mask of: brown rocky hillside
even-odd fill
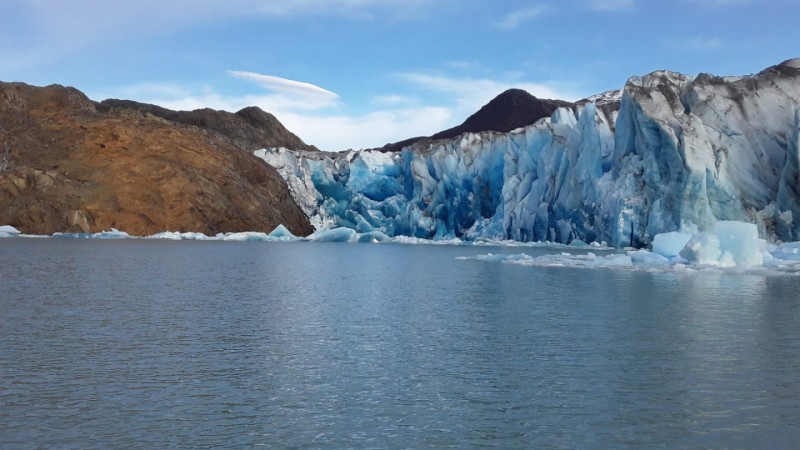
[[[248,144],[248,137],[196,125],[175,122],[138,108],[121,105],[97,105],[76,89],[60,86],[35,87],[20,83],[0,83],[0,224],[12,225],[26,233],[45,234],[56,232],[95,232],[114,227],[134,235],[147,235],[162,231],[194,231],[209,234],[238,231],[269,231],[281,223],[298,235],[306,235],[313,231],[308,220],[293,200],[284,182],[274,169],[242,148]],[[207,111],[200,114],[218,117]],[[259,115],[258,110],[244,113]],[[218,115],[225,118],[232,113]]]

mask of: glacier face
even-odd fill
[[[623,90],[597,96],[573,109],[559,108],[551,117],[509,133],[466,133],[456,138],[412,145],[392,154],[373,150],[328,153],[267,148],[255,153],[277,169],[286,180],[296,200],[318,229],[345,227],[364,233],[372,231],[430,239],[487,239],[570,243],[574,240],[606,242],[619,247],[648,245],[656,234],[674,231],[695,232],[709,229],[720,219],[758,223],[760,233],[767,239],[800,240],[800,109],[800,63],[792,60],[748,77],[717,77],[704,74],[694,77],[663,71],[629,79]]]

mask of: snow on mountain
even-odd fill
[[[451,139],[429,141],[405,147],[399,152],[353,151],[336,154],[266,148],[255,153],[276,168],[287,181],[295,199],[319,230],[345,226],[360,232],[379,231],[388,234],[437,239],[511,239],[521,241],[605,241],[615,246],[648,246],[656,234],[674,231],[696,232],[712,229],[716,221],[731,220],[757,223],[760,235],[771,240],[800,240],[800,60],[791,60],[752,76],[723,78],[705,74],[693,77],[663,70],[629,80],[622,91],[610,91],[577,103],[575,109],[560,107],[548,118],[507,133],[490,132],[466,133]]]

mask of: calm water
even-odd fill
[[[797,448],[800,444],[800,277],[528,267],[455,258],[499,252],[541,254],[548,250],[355,244],[112,241],[0,239],[0,448],[245,448],[262,445],[271,448],[589,448]]]

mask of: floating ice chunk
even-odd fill
[[[732,221],[719,221],[714,226],[714,233],[720,241],[720,250],[723,252],[722,259],[726,263],[731,262],[735,265],[740,266],[759,266],[763,265],[763,253],[766,249],[766,242],[759,239],[756,225],[751,223]]]
[[[280,224],[268,235],[266,240],[276,242],[288,242],[300,240],[300,239],[292,233],[284,226]]]
[[[278,238],[282,238],[287,237],[296,239],[297,237],[292,233],[283,225],[279,224],[268,236]]]
[[[3,225],[5,226],[0,226],[0,238],[7,237],[16,237],[20,235],[20,231],[13,227],[14,226],[7,225]]]
[[[644,250],[639,250],[637,251],[629,251],[628,255],[631,259],[633,264],[639,266],[661,266],[670,265],[671,259],[661,254]]]
[[[491,254],[466,257],[459,257],[456,259],[509,263],[529,266],[552,267],[576,267],[580,268],[603,267],[629,267],[633,266],[633,262],[630,256],[623,254],[615,254],[599,257],[593,253],[583,254],[571,254],[566,252],[556,255],[544,255],[535,257],[525,254],[505,254],[497,255]]]
[[[594,260],[595,265],[599,267],[628,267],[633,266],[632,258],[628,255],[617,254],[614,254],[603,257],[595,257]]]
[[[267,234],[262,232],[237,232],[233,233],[218,234],[216,237],[220,240],[225,241],[253,242],[251,241],[265,241],[269,240]]]
[[[318,242],[350,242],[357,239],[357,235],[356,231],[350,228],[340,227],[332,229],[320,231],[316,232],[309,237],[310,240]]]
[[[89,237],[93,239],[128,239],[132,237],[127,233],[113,228],[108,231],[103,231],[96,233],[90,235]]]
[[[392,242],[392,238],[380,231],[372,231],[365,233],[361,234],[357,237],[358,242],[367,243],[373,243]]]
[[[163,240],[207,240],[210,238],[202,233],[190,232],[162,232],[146,237],[146,239]]]
[[[670,232],[656,235],[653,241],[653,252],[663,256],[667,258],[671,258],[679,255],[681,251],[693,236],[691,234],[679,232]]]
[[[494,262],[513,262],[525,264],[534,260],[534,258],[526,254],[495,254],[489,253],[485,255],[467,256],[457,257],[456,260],[472,260]]]
[[[56,232],[51,235],[52,238],[61,239],[87,239],[92,237],[92,235],[87,233],[70,233]]]
[[[693,236],[680,252],[680,256],[695,264],[720,266],[724,267],[745,266],[763,266],[767,249],[766,242],[758,238],[757,225],[744,222],[730,221],[718,221],[713,228],[713,233],[700,233]]]
[[[406,236],[394,236],[391,242],[403,244],[428,245],[463,245],[466,243],[464,241],[458,238],[434,240],[414,237]]]
[[[698,233],[691,238],[680,252],[679,255],[684,258],[690,263],[694,264],[713,265],[719,265],[720,259],[722,255],[720,248],[720,242],[716,235],[709,233]]]
[[[145,237],[145,239],[160,240],[182,240],[181,232],[166,232],[162,232],[154,234],[150,236]]]

